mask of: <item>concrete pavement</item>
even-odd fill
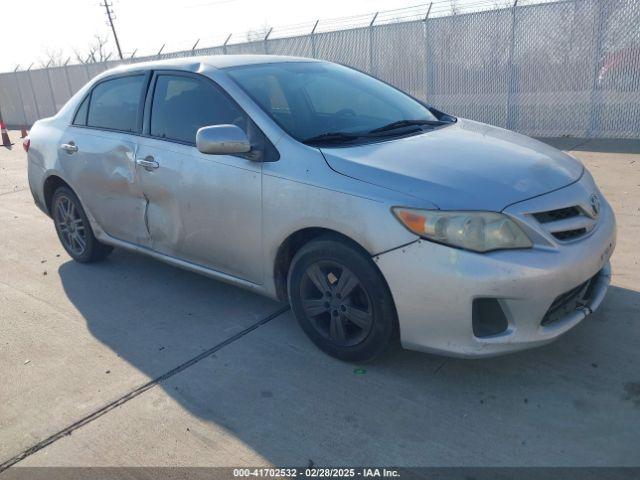
[[[18,144],[10,151],[0,147],[0,463],[21,459],[18,466],[147,466],[356,465],[436,466],[479,465],[640,465],[640,249],[640,141],[550,140],[583,160],[615,208],[619,225],[619,244],[613,259],[613,285],[601,309],[557,342],[541,349],[494,359],[467,361],[397,350],[363,369],[325,357],[307,340],[288,311],[275,315],[284,306],[234,287],[170,267],[156,261],[118,250],[103,264],[81,265],[71,262],[59,244],[50,220],[34,206],[26,184],[25,156]]]

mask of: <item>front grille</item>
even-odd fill
[[[592,215],[587,213],[584,206],[580,205],[565,207],[546,211],[536,212],[531,214],[545,230],[557,240],[566,242],[578,239],[589,233],[595,226],[597,221]]]
[[[551,234],[560,241],[565,241],[577,238],[583,235],[587,232],[586,228],[582,228],[578,229],[575,229],[563,231],[555,232]]]
[[[597,275],[568,291],[563,293],[556,297],[542,320],[541,325],[547,326],[562,319],[568,313],[576,309],[581,304],[589,300],[593,290],[592,287]]]
[[[546,223],[554,221],[561,220],[574,217],[579,216],[581,212],[580,212],[579,208],[575,206],[564,208],[542,212],[535,213],[533,216],[541,223]]]

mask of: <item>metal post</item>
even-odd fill
[[[68,58],[63,67],[64,69],[65,78],[68,91],[68,100],[73,94],[74,93],[72,88],[68,71],[69,67],[67,65],[70,60],[70,58]]]
[[[373,43],[374,36],[373,33],[373,27],[379,12],[376,12],[373,17],[369,25],[369,73],[373,75],[375,74],[374,70],[373,51],[374,50]]]
[[[606,28],[608,16],[608,6],[606,1],[602,0],[598,4],[597,12],[594,17],[596,36],[596,41],[594,62],[591,85],[591,91],[589,121],[586,134],[588,138],[592,138],[597,131],[599,126],[602,109],[602,91],[598,83],[598,77],[601,66]]]
[[[516,10],[518,0],[515,0],[511,10],[511,22],[510,39],[507,68],[508,68],[507,87],[508,88],[506,102],[506,129],[514,129],[516,113],[514,110],[513,99],[516,93],[516,71],[514,63],[515,38],[516,24]]]
[[[223,54],[227,55],[227,45],[230,40],[232,36],[232,33],[230,33],[226,39],[223,45]]]
[[[91,57],[91,55],[89,55],[84,63],[85,71],[87,79],[88,82],[91,78],[90,70],[89,69],[88,62]]]
[[[312,58],[316,58],[316,49],[315,36],[315,32],[319,23],[319,18],[315,23],[312,30],[310,34],[311,50],[311,54]]]
[[[432,2],[430,3],[425,16],[423,21],[426,22],[428,20],[432,6]]]
[[[34,103],[34,107],[36,115],[36,120],[38,120],[41,118],[37,100],[34,87],[33,84],[30,71],[32,67],[33,63],[32,63],[27,70],[27,74],[31,90]]]
[[[271,27],[265,36],[263,40],[264,44],[264,53],[267,54],[269,53],[268,48],[268,39],[273,30],[273,27]]]
[[[122,61],[123,57],[118,37],[117,36],[115,28],[113,21],[115,17],[112,17],[113,12],[111,9],[112,5],[105,0],[104,3],[100,4],[100,5],[105,7],[106,12],[108,19],[108,23],[112,30],[114,38],[117,48],[119,57]]]
[[[47,75],[47,80],[50,93],[53,110],[53,114],[54,116],[57,112],[57,105],[55,100],[55,96],[54,92],[49,68],[45,68]]]
[[[425,93],[424,95],[426,101],[433,92],[433,62],[431,48],[429,24],[428,24],[432,3],[430,3],[423,22],[424,26],[425,50]]]
[[[17,71],[19,67],[19,65],[17,65],[15,70],[14,71],[14,75],[20,103],[23,116],[24,124],[23,126],[27,126],[28,121],[26,115],[23,98],[20,87],[20,83],[18,79],[18,76]]]

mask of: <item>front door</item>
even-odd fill
[[[261,164],[237,156],[201,154],[195,147],[195,135],[199,127],[220,124],[235,124],[246,130],[248,119],[242,110],[215,86],[206,79],[186,74],[160,73],[152,81],[152,98],[148,107],[149,119],[145,121],[147,137],[141,139],[136,159],[141,188],[147,201],[146,222],[151,241],[151,248],[159,252],[256,283],[262,283],[261,228]]]

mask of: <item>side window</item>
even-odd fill
[[[247,132],[247,119],[244,113],[220,91],[205,81],[186,76],[158,75],[153,96],[150,123],[150,132],[152,136],[193,144],[198,129],[204,126],[224,124],[235,124]]]
[[[107,80],[97,85],[93,90],[88,112],[87,121],[88,126],[132,132],[136,131],[137,127],[138,110],[144,82],[144,75],[137,75]]]
[[[75,115],[73,122],[74,125],[87,126],[87,115],[90,95],[87,95],[82,102]]]

